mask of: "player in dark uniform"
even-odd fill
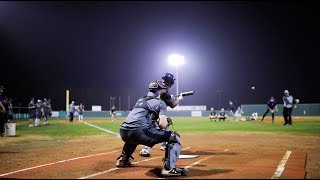
[[[83,118],[84,106],[81,102],[78,108],[79,116],[78,118],[80,122],[83,121]]]
[[[111,106],[113,107],[111,108],[110,113],[112,121],[116,120],[116,110],[115,106]]]
[[[33,127],[34,125],[33,119],[35,118],[35,114],[36,106],[34,102],[34,98],[31,98],[31,100],[29,104],[28,103],[29,115],[29,127]]]
[[[176,163],[180,154],[181,150],[181,145],[180,136],[177,132],[160,130],[164,129],[168,126],[167,113],[167,106],[164,101],[160,98],[167,92],[167,87],[162,86],[162,84],[157,84],[158,91],[160,90],[157,96],[150,96],[148,95],[139,99],[133,108],[130,112],[125,121],[120,128],[120,135],[122,139],[125,143],[122,151],[120,156],[118,157],[116,165],[118,167],[123,167],[132,166],[132,162],[133,158],[132,155],[138,145],[141,144],[152,147],[156,144],[164,142],[168,142],[165,152],[165,156],[163,160],[164,164],[161,173],[164,176],[177,176],[186,175],[187,171],[183,168],[177,168]],[[157,120],[159,118],[159,126],[161,129],[154,127],[153,121]]]
[[[274,101],[274,97],[271,97],[269,101],[267,103],[267,108],[261,120],[262,121],[263,121],[265,117],[267,114],[267,113],[271,112],[272,116],[272,124],[274,124],[274,112],[277,111],[278,111],[277,104],[275,100]]]
[[[168,106],[172,108],[176,107],[181,101],[183,98],[184,97],[180,94],[178,98],[177,98],[169,92],[169,88],[171,88],[174,83],[175,78],[174,77],[171,73],[165,73],[161,81],[157,80],[158,81],[152,81],[149,85],[149,91],[147,95],[148,96],[156,97],[160,92],[158,87],[163,86],[161,87],[165,87],[167,91],[166,92],[161,98],[166,104]],[[149,157],[151,148],[147,146],[146,146],[140,151],[140,155],[145,157]],[[164,151],[166,147],[166,142],[163,142],[163,143],[160,149]],[[169,124],[169,125],[165,130],[169,131],[172,125],[173,124]],[[157,129],[157,123],[154,123],[154,125]]]
[[[42,105],[43,106],[44,116],[43,114],[44,120],[43,125],[45,125],[45,126],[49,124],[48,121],[48,119],[50,115],[50,111],[48,102],[46,98],[44,98]]]
[[[225,112],[224,108],[222,108],[218,116],[219,121],[223,120],[224,122],[225,120],[227,117],[227,116]]]
[[[40,125],[40,121],[44,114],[43,105],[42,107],[42,102],[40,99],[38,100],[37,101],[35,113],[35,118],[36,116],[35,122],[35,126],[39,126]]]
[[[4,137],[4,128],[6,121],[5,123],[6,119],[6,112],[7,114],[4,104],[4,100],[3,95],[4,87],[2,86],[0,86],[0,133],[1,137]]]
[[[210,119],[212,123],[213,120],[213,118],[216,123],[217,115],[217,114],[214,108],[212,107],[209,115],[209,119]]]

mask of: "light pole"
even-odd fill
[[[168,59],[169,65],[175,66],[176,68],[176,85],[177,83],[176,91],[176,95],[180,94],[179,93],[179,83],[178,70],[178,66],[185,64],[184,57],[184,56],[177,54],[172,54],[168,56]]]

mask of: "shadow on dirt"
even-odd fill
[[[237,155],[237,153],[231,152],[218,152],[202,151],[181,151],[181,153],[179,154],[184,155]]]
[[[13,151],[7,151],[5,152],[0,152],[0,154],[19,154],[23,152]]]
[[[180,178],[197,178],[205,176],[211,176],[223,173],[229,173],[235,170],[229,169],[217,169],[203,170],[193,169],[189,169],[189,171],[187,175],[185,176],[177,176]],[[165,178],[161,174],[161,168],[157,167],[157,168],[152,169],[145,174],[150,177],[154,177]],[[165,177],[166,178],[178,178],[176,177]]]

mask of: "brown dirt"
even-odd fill
[[[180,154],[194,154],[200,156],[193,159],[178,159],[178,166],[187,166],[197,161],[208,158],[197,165],[192,166],[188,175],[180,178],[208,178],[212,179],[241,178],[271,178],[286,151],[293,151],[286,165],[286,168],[280,178],[294,178],[303,179],[306,172],[306,178],[311,179],[320,178],[320,162],[319,154],[320,138],[318,137],[291,135],[279,135],[263,133],[216,133],[212,134],[181,134],[183,148],[191,147],[185,150]],[[0,154],[0,174],[2,174],[40,165],[57,162],[63,160],[83,156],[105,153],[105,154],[75,160],[36,168],[3,176],[0,178],[35,178],[39,179],[60,178],[70,178],[74,179],[105,171],[110,169],[115,168],[116,159],[119,155],[123,142],[117,137],[107,135],[69,140],[51,141],[44,141],[32,143],[17,144],[13,143],[1,143]],[[112,178],[116,179],[130,178],[134,179],[149,178],[159,178],[162,165],[161,159],[164,153],[160,149],[160,145],[156,145],[152,150],[152,155],[150,158],[156,158],[145,162],[141,162],[130,168],[122,168],[91,177],[101,179]],[[135,162],[139,162],[148,158],[137,155],[142,147],[138,147],[134,154]]]

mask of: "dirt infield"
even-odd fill
[[[188,155],[199,155],[199,157],[192,159],[178,159],[178,166],[185,167],[189,167],[189,174],[179,178],[206,178],[210,179],[249,178],[265,178],[269,179],[274,176],[279,164],[289,150],[292,153],[285,163],[285,167],[279,179],[294,178],[319,178],[319,150],[320,138],[316,137],[288,135],[282,135],[255,133],[243,133],[239,134],[229,133],[220,133],[218,134],[181,134],[183,146],[183,150],[181,154]],[[16,145],[13,143],[1,147],[0,152],[1,161],[0,178],[40,178],[38,179],[67,178],[118,179],[128,178],[132,179],[151,178],[162,178],[160,174],[162,166],[163,151],[160,150],[160,145],[156,145],[152,150],[152,155],[148,158],[139,156],[139,152],[142,147],[139,146],[133,156],[135,159],[135,166],[128,168],[115,168],[116,159],[119,155],[123,142],[117,137],[109,136],[99,136],[87,138],[82,138],[65,141],[45,141],[34,143],[28,143]]]

